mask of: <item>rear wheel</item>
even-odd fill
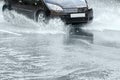
[[[7,5],[4,5],[2,9],[3,13],[4,19],[9,22],[16,17],[14,15],[11,11],[11,7]]]

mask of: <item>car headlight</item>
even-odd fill
[[[47,2],[47,6],[52,10],[61,12],[62,11],[63,11],[62,7],[59,6],[54,4],[48,3]]]

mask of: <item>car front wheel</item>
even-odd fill
[[[37,22],[40,23],[47,23],[47,17],[45,13],[43,12],[38,12],[36,19]]]

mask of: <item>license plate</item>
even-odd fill
[[[70,17],[73,18],[84,17],[85,17],[85,13],[77,13],[75,14],[71,14]]]

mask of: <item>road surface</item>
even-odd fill
[[[107,1],[101,0],[89,0],[90,6],[94,8],[94,11],[95,17],[92,23],[87,24],[83,25],[79,25],[80,27],[82,26],[82,28],[78,29],[71,28],[73,27],[69,25],[64,25],[64,23],[59,19],[49,20],[51,21],[47,24],[41,23],[37,23],[31,20],[30,20],[24,16],[15,12],[13,12],[16,17],[16,19],[10,19],[13,21],[9,22],[6,22],[3,17],[2,12],[2,8],[3,2],[0,2],[0,80],[120,80],[120,23],[119,25],[120,20],[119,16],[120,16],[120,6],[117,0],[105,0]]]

